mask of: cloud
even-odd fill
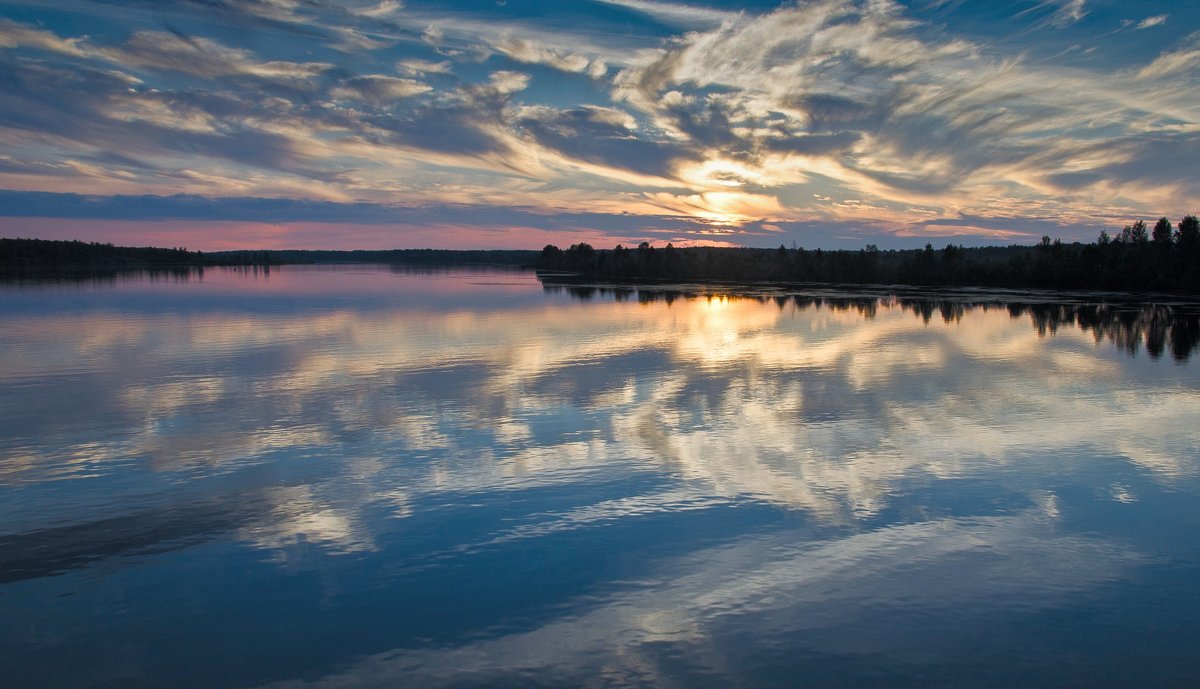
[[[404,4],[398,0],[381,0],[378,4],[373,7],[364,8],[356,11],[361,15],[375,18],[391,16],[404,7]]]
[[[839,167],[854,168],[854,161],[838,154],[850,154],[869,127],[883,124],[938,88],[944,61],[972,59],[970,47],[958,44],[927,45],[906,35],[909,24],[889,4],[855,5],[825,1],[800,8],[781,9],[769,15],[723,26],[711,32],[691,35],[680,48],[666,50],[618,75],[618,96],[651,115],[660,126],[703,147],[720,149],[725,155],[752,164],[768,162],[766,153],[793,153],[840,158]],[[912,118],[911,129],[937,130],[926,120],[930,107],[922,105]],[[714,92],[696,92],[706,88],[719,89]]]
[[[295,114],[292,103],[266,98],[244,100],[234,96],[201,91],[168,93],[142,87],[135,78],[108,70],[52,68],[38,62],[17,61],[12,64],[9,87],[0,98],[0,109],[5,127],[38,133],[50,144],[50,151],[61,146],[67,160],[111,152],[161,163],[198,156],[264,169],[281,170],[315,179],[333,180],[338,173],[318,167],[319,146],[304,134],[304,129],[260,125],[264,121],[277,124]]]
[[[526,89],[529,85],[530,77],[528,74],[512,71],[503,70],[495,72],[490,75],[490,83],[497,93],[505,95],[515,93]]]
[[[69,55],[75,57],[87,57],[90,52],[82,39],[62,38],[49,31],[39,29],[5,18],[0,18],[0,48],[7,49],[22,47],[32,48]]]
[[[1178,51],[1165,52],[1138,72],[1138,76],[1144,79],[1158,79],[1191,70],[1200,60],[1200,49],[1186,49],[1176,50]]]
[[[1169,16],[1167,13],[1159,15],[1148,17],[1138,22],[1134,28],[1138,30],[1146,29],[1165,24]]]
[[[1087,170],[1052,176],[1052,180],[1066,189],[1079,186],[1098,185],[1124,195],[1160,198],[1160,212],[1182,213],[1191,212],[1180,200],[1200,197],[1200,181],[1193,177],[1182,177],[1177,173],[1200,155],[1200,131],[1149,133],[1125,137],[1118,141],[1097,145],[1091,153],[1094,162]]]
[[[582,161],[600,166],[623,169],[653,177],[671,178],[681,162],[696,160],[697,156],[687,148],[670,141],[651,139],[638,131],[633,118],[621,111],[593,106],[569,110],[561,110],[544,107],[524,107],[513,124],[539,144],[560,154],[567,160]]]
[[[897,203],[966,206],[1004,189],[1026,195],[1042,194],[1037,179],[1095,158],[1095,112],[1108,112],[1109,142],[1118,142],[1144,126],[1146,110],[1195,122],[1195,113],[1186,111],[1184,91],[1160,91],[1141,101],[1129,96],[1149,90],[1130,81],[986,57],[979,46],[956,40],[925,40],[896,5],[828,1],[784,8],[685,36],[677,45],[652,53],[617,75],[616,97],[650,116],[657,126],[716,155],[736,160],[760,179],[799,180],[803,175],[781,176],[778,171],[794,166],[798,172],[817,173],[852,191]],[[1141,77],[1163,76],[1191,65],[1190,53],[1167,54],[1141,72]],[[1071,3],[1059,7],[1068,17],[1083,16],[1083,4]],[[1084,184],[1077,193],[1101,198],[1108,192]],[[1053,157],[1045,155],[1047,138],[1055,143]],[[798,162],[787,153],[806,156]]]
[[[436,62],[432,61],[417,59],[407,59],[399,61],[396,65],[397,70],[401,71],[414,76],[424,74],[447,74],[451,73],[451,63],[445,60]]]
[[[587,56],[577,53],[563,53],[555,50],[539,47],[531,40],[506,37],[495,43],[493,47],[506,56],[519,62],[534,64],[542,64],[565,72],[586,73],[595,78],[603,77],[607,69],[603,62],[590,60]]]
[[[0,20],[0,48],[32,48],[76,58],[88,58],[106,61],[120,68],[165,70],[209,78],[228,76],[254,76],[267,80],[308,81],[333,68],[329,63],[266,61],[256,59],[250,51],[231,48],[207,38],[183,36],[175,33],[156,31],[135,32],[124,44],[116,47],[99,47],[82,38],[67,39],[8,20]]]
[[[1088,13],[1085,7],[1087,0],[1050,0],[1049,4],[1056,4],[1060,5],[1059,9],[1055,12],[1051,20],[1051,24],[1058,27],[1069,25],[1078,22],[1084,18]]]
[[[55,67],[41,61],[15,60],[8,89],[0,99],[4,125],[38,132],[64,146],[73,141],[74,155],[98,142],[155,163],[160,168],[196,167],[195,157],[223,161],[329,182],[354,170],[323,168],[332,159],[350,153],[367,159],[408,149],[450,157],[463,156],[466,164],[510,170],[536,171],[536,165],[520,151],[514,134],[506,130],[503,111],[510,96],[528,86],[528,76],[512,71],[495,71],[488,83],[441,95],[436,101],[415,101],[396,108],[396,103],[431,93],[431,87],[417,80],[375,74],[336,79],[326,64],[256,60],[248,51],[228,49],[212,41],[192,41],[160,32],[138,32],[120,48],[97,48],[88,44],[48,41],[46,36],[6,27],[9,43],[48,45],[57,52],[71,49],[129,69],[177,72],[207,79],[248,76],[255,80],[243,88],[165,90],[143,86],[144,80],[121,71],[75,66]],[[351,100],[364,109],[329,107],[314,99],[322,96],[334,100]],[[341,140],[333,140],[319,132],[339,132]],[[366,149],[370,143],[384,145],[371,154]]]
[[[251,2],[223,0],[214,3],[130,3],[120,32],[101,30],[119,16],[109,5],[86,5],[100,30],[70,37],[41,26],[0,19],[0,44],[10,76],[0,100],[0,142],[13,161],[0,166],[0,184],[15,189],[169,193],[202,191],[239,196],[311,195],[315,198],[528,204],[540,198],[547,208],[607,212],[619,206],[657,218],[656,194],[703,201],[728,190],[776,200],[778,209],[761,216],[792,223],[859,221],[870,227],[919,227],[929,213],[951,220],[965,216],[1090,218],[1200,203],[1186,176],[1150,164],[1164,140],[1190,150],[1200,84],[1190,76],[1200,53],[1182,45],[1140,64],[1035,62],[999,39],[979,43],[921,19],[925,8],[880,1],[828,0],[782,5],[769,12],[732,12],[641,0],[613,0],[590,22],[565,23],[555,12],[531,18],[484,7],[456,10],[403,8],[397,3]],[[1036,4],[1037,22],[1051,15],[1078,22],[1091,5],[1057,1]],[[730,212],[691,202],[677,205],[707,224],[717,215],[754,223],[758,212]],[[247,40],[248,27],[271,38],[304,36],[312,48],[303,54],[281,50],[276,40]],[[629,11],[656,19],[629,31],[610,31]],[[206,4],[220,14],[223,28],[195,21]],[[1155,27],[1166,14],[1141,22]]]
[[[125,23],[138,18],[166,26],[172,32],[176,31],[172,22],[188,25],[213,23],[214,17],[221,27],[265,33],[282,32],[317,45],[323,45],[338,51],[356,53],[388,47],[398,42],[419,40],[420,32],[401,22],[403,3],[386,0],[373,4],[356,2],[346,3],[315,0],[178,0],[165,13],[162,3],[155,0],[130,0],[121,4],[116,12],[100,3],[84,9],[73,3],[72,9],[89,11],[100,17]]]
[[[707,192],[684,197],[667,193],[656,193],[647,195],[651,202],[681,215],[697,217],[712,223],[736,226],[746,222],[764,220],[777,217],[783,213],[783,207],[774,196],[741,192]]]
[[[122,47],[114,49],[99,49],[98,53],[117,64],[129,67],[173,71],[210,78],[245,75],[271,80],[307,82],[332,69],[334,65],[327,63],[301,63],[282,61],[259,61],[247,50],[229,48],[215,41],[203,38],[183,37],[171,32],[136,32]]]
[[[331,98],[356,99],[376,104],[386,104],[397,99],[406,98],[431,91],[432,87],[422,82],[411,79],[391,77],[380,75],[366,75],[345,80],[330,91]]]
[[[692,28],[709,28],[740,17],[742,13],[721,10],[689,4],[643,0],[597,0],[606,4],[617,6],[642,13],[669,24]]]
[[[534,205],[501,207],[473,204],[433,203],[409,204],[331,201],[298,198],[214,197],[195,194],[155,195],[106,195],[0,190],[0,199],[9,228],[29,227],[25,232],[47,237],[42,225],[21,220],[41,218],[131,222],[206,221],[215,223],[320,224],[327,228],[336,225],[415,227],[448,226],[461,228],[514,227],[532,230],[586,230],[594,236],[635,237],[646,240],[648,229],[667,228],[674,232],[688,232],[704,226],[695,219],[678,215],[675,211],[653,215],[646,213],[558,211],[550,213]],[[58,232],[52,238],[69,238]],[[76,225],[66,232],[79,232]],[[7,161],[0,157],[0,169]],[[195,240],[189,246],[200,247]]]

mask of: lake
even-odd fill
[[[1200,683],[1200,309],[1184,300],[1125,301],[1106,295],[662,286],[645,288],[542,284],[531,273],[290,266],[265,271],[224,269],[64,282],[0,282],[0,684],[11,689],[64,687],[343,688],[358,687],[1191,687]]]

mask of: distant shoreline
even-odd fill
[[[130,271],[182,271],[212,267],[367,264],[438,268],[445,267],[487,266],[534,270],[545,285],[590,282],[625,284],[802,285],[1008,289],[1074,290],[1191,295],[1200,294],[1200,224],[1193,214],[1179,221],[1177,230],[1163,217],[1151,232],[1140,220],[1113,237],[1104,232],[1094,244],[1066,244],[1044,237],[1041,244],[968,248],[949,244],[940,249],[879,250],[872,244],[861,250],[809,250],[781,246],[776,249],[654,246],[644,242],[636,248],[595,249],[584,242],[564,250],[549,244],[541,250],[462,250],[440,249],[351,250],[246,250],[203,252],[181,248],[127,247],[77,241],[0,238],[0,274],[24,277],[49,277]]]
[[[902,285],[918,287],[960,287],[1114,291],[1200,294],[1200,220],[1189,214],[1174,228],[1166,218],[1159,219],[1152,232],[1140,220],[1112,237],[1103,231],[1096,243],[1067,244],[1044,237],[1038,245],[971,248],[949,244],[939,250],[928,244],[922,249],[881,250],[871,244],[861,250],[808,250],[780,245],[777,249],[652,246],[645,242],[636,248],[596,249],[583,242],[564,250],[548,244],[537,260],[538,271],[552,282],[593,281],[632,283],[706,282],[850,285]]]
[[[56,274],[96,271],[159,270],[163,271],[211,267],[268,266],[303,264],[378,264],[434,267],[476,265],[506,266],[533,269],[539,252],[531,250],[463,250],[417,249],[332,251],[328,250],[242,250],[209,252],[191,251],[182,248],[124,247],[101,243],[63,240],[17,239],[0,238],[0,271],[21,273]]]

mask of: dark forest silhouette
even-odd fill
[[[164,269],[197,267],[208,264],[200,252],[192,252],[182,248],[120,247],[109,244],[29,239],[0,239],[0,268],[11,270],[34,269],[69,269],[90,270],[159,268]]]
[[[384,264],[414,266],[435,266],[484,265],[528,267],[535,263],[538,253],[530,250],[459,250],[417,249],[337,251],[307,250],[247,250],[211,252],[189,251],[183,248],[125,247],[105,243],[28,239],[0,239],[0,271],[58,273],[127,270],[166,270],[196,268],[208,266],[265,266],[287,264]]]
[[[125,247],[93,242],[0,238],[0,273],[19,276],[47,276],[56,277],[73,275],[90,278],[125,271],[140,271],[187,276],[208,266],[246,266],[263,267],[283,263],[265,251],[224,252],[219,254],[190,251],[184,248]]]
[[[11,273],[105,271],[220,266],[264,266],[291,263],[366,263],[417,266],[485,265],[521,267],[536,266],[546,278],[561,281],[572,277],[620,282],[722,281],[947,286],[1020,287],[1200,293],[1200,222],[1191,214],[1174,226],[1164,217],[1151,228],[1139,220],[1113,236],[1103,231],[1096,242],[1067,244],[1044,237],[1039,245],[969,248],[949,244],[937,251],[929,244],[918,250],[880,250],[872,244],[861,250],[831,250],[676,247],[655,248],[645,242],[635,249],[598,250],[583,242],[564,250],[549,244],[540,252],[521,250],[451,250],[417,249],[365,251],[265,250],[202,252],[176,248],[120,247],[109,244],[29,239],[0,239],[0,272]]]
[[[969,286],[1148,291],[1200,293],[1200,226],[1195,215],[1188,215],[1175,226],[1162,217],[1151,230],[1140,220],[1113,236],[1103,231],[1096,242],[1067,244],[1045,237],[1035,246],[967,248],[950,244],[936,251],[930,243],[918,250],[880,250],[872,244],[861,250],[750,249],[744,248],[673,247],[655,248],[644,242],[634,250],[619,245],[613,250],[598,250],[583,242],[564,250],[547,244],[536,263],[543,273],[566,273],[588,278],[615,281],[704,281],[857,284],[902,284],[922,286]]]

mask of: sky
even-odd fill
[[[548,243],[771,246],[846,248],[1034,243],[1044,236],[1084,242],[1138,219],[1178,218],[1200,210],[1200,3],[1115,0],[700,2],[641,0],[472,0],[39,0],[0,3],[0,235],[216,250],[236,248],[539,248]]]

